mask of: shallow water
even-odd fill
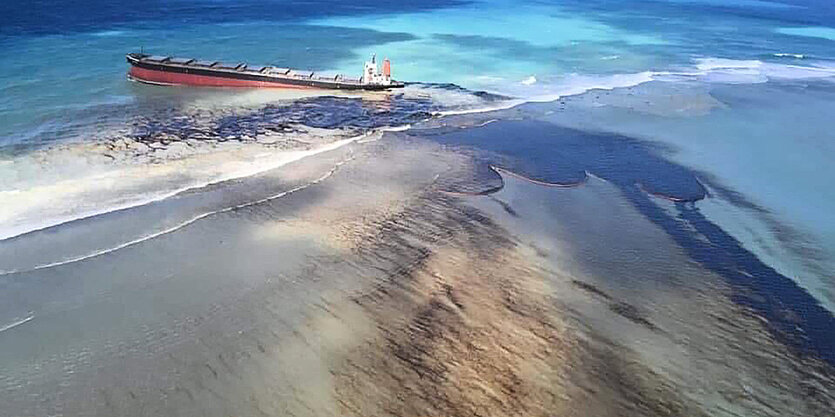
[[[564,1],[556,4],[528,1],[350,3],[269,1],[147,2],[130,9],[86,0],[58,11],[48,2],[0,6],[0,415],[554,415],[830,415],[835,406],[835,280],[835,202],[828,188],[835,178],[831,126],[835,88],[835,7],[815,0],[754,0]],[[409,82],[405,89],[389,93],[297,92],[153,87],[126,81],[124,53],[139,51],[353,74],[371,52],[392,59],[395,78]]]
[[[776,272],[743,247],[737,240],[710,221],[698,208],[700,200],[707,198],[707,190],[697,177],[698,173],[664,159],[659,148],[652,144],[625,137],[567,129],[553,124],[531,121],[499,121],[478,128],[430,136],[441,143],[459,147],[469,147],[501,155],[495,159],[486,158],[481,163],[506,169],[534,182],[566,186],[570,184],[581,187],[588,181],[602,181],[618,188],[637,211],[666,232],[693,260],[727,279],[729,284],[738,288],[737,301],[753,308],[768,319],[778,336],[794,341],[804,350],[812,350],[832,363],[835,359],[831,354],[835,349],[835,338],[829,330],[835,325],[835,317],[812,296],[791,279]],[[637,246],[632,246],[628,252],[640,253],[640,260],[651,255]],[[668,210],[657,207],[655,200],[675,202]],[[484,190],[495,190],[489,180],[482,180]],[[625,252],[625,248],[612,248],[615,253]],[[620,216],[615,216],[618,222],[630,222]],[[546,146],[552,149],[546,155],[541,150]],[[454,184],[448,191],[458,192]]]
[[[610,95],[586,95],[548,115],[548,119],[563,125],[586,129],[602,117],[608,121],[607,125],[595,128],[673,147],[663,155],[697,170],[695,174],[712,187],[715,198],[698,204],[709,216],[772,266],[797,280],[829,309],[833,309],[831,272],[832,268],[834,223],[829,208],[832,199],[824,190],[831,177],[827,173],[832,147],[826,127],[832,101],[832,84],[828,82],[773,82],[766,85],[725,85],[705,87],[697,85],[681,88],[671,83],[661,83]],[[658,95],[657,103],[645,104],[647,95]]]

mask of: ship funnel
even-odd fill
[[[381,73],[376,63],[376,54],[372,54],[371,61],[366,61],[363,69],[363,73],[361,79],[362,84],[391,85],[391,65],[388,59],[384,59],[382,71]]]

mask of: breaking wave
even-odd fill
[[[763,83],[772,80],[794,80],[821,79],[835,76],[835,64],[823,61],[806,65],[794,65],[774,63],[758,60],[738,60],[714,58],[702,58],[697,61],[696,67],[698,71],[694,73],[682,73],[682,75],[688,75],[696,77],[701,81],[708,82],[746,84],[753,83]]]
[[[449,187],[443,187],[440,191],[446,194],[456,196],[481,196],[493,194],[503,189],[505,185],[504,177],[509,176],[534,184],[547,187],[558,188],[575,188],[585,184],[592,175],[586,171],[583,172],[583,176],[580,180],[569,182],[555,182],[540,180],[493,165],[488,165],[489,170],[496,174],[500,182],[499,185],[476,191],[463,190],[459,189],[455,189],[455,186]]]
[[[24,272],[36,271],[74,263],[97,257],[118,251],[174,232],[209,217],[265,203],[297,192],[324,181],[335,173],[346,161],[343,161],[338,163],[330,170],[320,177],[315,179],[310,182],[270,196],[216,210],[208,211],[193,217],[168,228],[139,237],[112,247],[95,251],[82,255],[59,261],[37,265],[33,267],[23,270],[0,270],[0,276]],[[32,319],[31,317],[13,325],[13,327]],[[0,328],[1,332],[7,328]]]
[[[517,82],[498,85],[490,92],[469,90],[453,84],[411,83],[397,93],[350,96],[318,96],[261,104],[253,108],[239,107],[220,111],[169,108],[147,111],[128,119],[127,125],[115,131],[111,137],[34,151],[0,162],[0,241],[76,220],[163,200],[183,192],[230,180],[259,174],[303,158],[338,148],[352,142],[374,140],[374,132],[409,129],[413,124],[430,118],[504,110],[529,102],[548,102],[594,90],[608,90],[631,87],[652,81],[677,81],[683,78],[711,83],[759,83],[771,80],[815,79],[835,77],[835,64],[823,61],[801,66],[754,60],[700,58],[689,68],[673,71],[650,71],[628,74],[598,75],[570,74],[552,77],[536,74]]]
[[[26,323],[34,319],[35,317],[33,313],[29,313],[27,316],[21,319],[16,319],[11,322],[4,325],[0,326],[0,333],[10,330]]]
[[[90,195],[109,191],[101,184],[128,182],[142,171],[148,172],[149,170],[126,167],[79,178],[73,178],[75,190],[66,190],[61,199],[56,199],[56,194],[65,183],[61,182],[56,186],[33,187],[28,189],[0,192],[0,201],[6,201],[2,214],[6,225],[0,232],[0,239],[6,239],[70,222],[160,201],[184,192],[227,181],[251,176],[274,169],[306,157],[333,150],[365,137],[365,134],[341,140],[309,150],[280,152],[268,154],[254,155],[250,152],[234,155],[247,158],[246,162],[227,163],[227,168],[214,169],[204,166],[203,177],[196,175],[182,181],[181,185],[164,182],[164,178],[155,178],[160,183],[147,185],[152,188],[141,194],[131,192],[144,185],[141,180],[134,184],[124,184],[119,193],[110,190],[109,201]],[[92,205],[98,208],[85,209],[80,200],[87,197],[95,199]],[[204,159],[206,166],[218,162],[217,158]],[[165,169],[157,177],[171,173],[172,169]],[[65,205],[61,205],[60,200],[65,201]]]
[[[415,84],[393,94],[369,94],[356,97],[338,96],[305,97],[247,107],[173,106],[144,109],[119,126],[91,138],[80,137],[40,149],[28,149],[0,162],[0,241],[78,220],[161,201],[182,193],[219,183],[260,174],[313,155],[334,150],[350,143],[376,140],[383,132],[409,129],[412,123],[426,119],[446,108],[478,106],[507,99],[486,93],[473,92],[454,85]]]
[[[649,71],[607,75],[569,74],[556,76],[534,75],[516,82],[506,83],[494,86],[496,91],[514,99],[502,103],[484,107],[481,111],[489,111],[511,107],[528,102],[551,102],[567,96],[579,95],[594,90],[607,90],[632,87],[652,81],[678,81],[686,79],[710,83],[733,83],[738,84],[761,83],[773,80],[797,80],[820,79],[835,77],[835,63],[827,61],[810,62],[806,65],[795,65],[757,60],[738,60],[706,57],[696,59],[692,67],[666,71]],[[447,111],[440,114],[447,115],[478,112],[477,108]],[[804,55],[794,54],[775,54],[776,57],[790,57],[801,59]]]
[[[790,53],[774,53],[773,55],[774,57],[783,58],[787,58],[804,59],[806,56],[804,54]]]

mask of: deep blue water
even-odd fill
[[[465,3],[453,1],[423,0],[419,1],[409,0],[385,3],[363,0],[348,2],[321,1],[307,1],[301,2],[280,0],[204,1],[176,0],[172,1],[156,0],[128,4],[101,0],[71,0],[58,4],[50,1],[36,0],[27,3],[25,8],[11,3],[1,4],[0,35],[9,36],[65,35],[71,33],[93,32],[111,30],[116,27],[135,29],[168,29],[197,24],[213,24],[258,21],[269,21],[294,24],[309,18],[334,15],[364,15],[370,13],[393,13],[424,10]]]

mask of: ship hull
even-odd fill
[[[390,85],[366,84],[319,78],[285,77],[273,76],[251,71],[222,70],[191,65],[177,65],[158,62],[150,62],[137,55],[129,54],[126,61],[132,66],[128,74],[129,79],[145,83],[157,85],[176,86],[260,88],[299,89],[369,90],[387,90],[393,88],[403,87],[402,83],[395,82]]]
[[[211,87],[231,87],[254,88],[272,88],[295,89],[311,89],[316,87],[297,85],[272,81],[266,81],[239,79],[214,75],[202,75],[186,73],[180,73],[142,68],[134,66],[129,70],[129,79],[148,84],[168,86],[188,86]]]

